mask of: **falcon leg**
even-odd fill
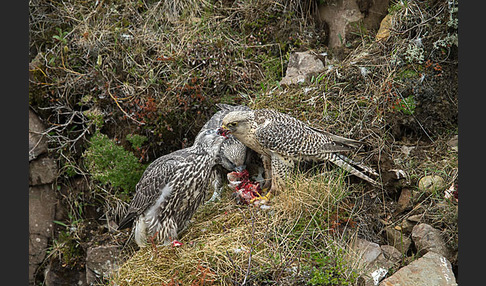
[[[269,191],[262,197],[255,198],[255,200],[264,200],[268,201],[274,195],[279,193],[285,189],[285,180],[290,174],[294,166],[294,160],[285,158],[276,153],[272,153],[271,160],[271,187]]]
[[[177,240],[178,238],[178,232],[179,232],[177,224],[172,218],[167,218],[166,220],[162,222],[162,230],[158,232],[158,242],[163,244],[164,245],[170,245],[173,240]]]
[[[220,200],[223,186],[222,181],[222,174],[220,170],[216,169],[214,169],[211,174],[211,178],[212,186],[214,191],[212,197],[205,204]]]
[[[135,223],[135,227],[133,228],[134,236],[135,241],[139,247],[143,247],[146,246],[147,242],[147,226],[143,215],[141,215],[137,220]]]
[[[272,186],[272,172],[271,157],[266,155],[262,155],[263,159],[262,157],[263,165],[265,170],[264,175],[264,180],[265,182],[261,189],[263,190],[267,190],[271,188]]]
[[[294,166],[294,160],[286,158],[276,153],[272,153],[271,159],[272,177],[272,186],[269,192],[273,192],[273,195],[277,194],[285,189],[285,180],[290,174]]]

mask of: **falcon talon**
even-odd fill
[[[261,198],[261,189],[259,183],[252,182],[249,178],[249,174],[247,170],[244,170],[240,172],[233,171],[235,172],[228,173],[227,177],[230,183],[229,185],[235,190],[234,194],[238,202],[244,204],[251,204],[257,199]]]
[[[176,240],[174,240],[174,242],[173,240],[171,244],[172,246],[173,247],[179,247],[183,245],[184,244]]]

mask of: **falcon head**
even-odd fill
[[[221,148],[222,143],[226,138],[219,136],[217,130],[211,129],[199,133],[195,140],[195,144],[197,144],[203,150],[211,156],[217,158]]]
[[[253,111],[232,111],[227,114],[223,119],[221,129],[223,134],[232,134],[238,137],[238,135],[242,135],[246,132],[251,129],[251,123],[253,119]]]

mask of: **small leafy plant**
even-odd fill
[[[307,284],[311,285],[352,285],[356,279],[358,275],[353,271],[349,277],[347,277],[346,272],[350,270],[348,270],[345,262],[343,257],[343,253],[342,249],[338,249],[337,255],[329,256],[325,254],[319,253],[313,254],[312,257],[316,265],[316,266],[312,272],[312,277]]]
[[[61,28],[57,28],[55,29],[59,32],[58,33],[57,35],[53,35],[53,39],[54,39],[64,44],[65,46],[67,43],[67,39],[65,37],[67,36],[68,32],[66,31],[62,31],[62,29]]]
[[[413,96],[409,96],[403,99],[399,98],[395,101],[395,104],[391,107],[396,111],[398,111],[404,113],[402,114],[410,115],[414,114],[416,105],[415,98],[414,100]]]
[[[86,166],[93,177],[103,184],[111,184],[112,187],[121,189],[127,194],[134,190],[136,185],[140,178],[145,168],[144,164],[141,164],[134,154],[126,150],[121,146],[117,145],[114,141],[108,138],[108,136],[97,131],[90,140],[90,145],[83,155]]]

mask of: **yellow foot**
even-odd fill
[[[250,200],[250,203],[253,203],[258,201],[261,202],[267,202],[271,199],[272,195],[271,194],[271,190],[267,192],[265,196],[260,196],[260,195]],[[264,191],[266,191],[266,189],[261,190]]]

